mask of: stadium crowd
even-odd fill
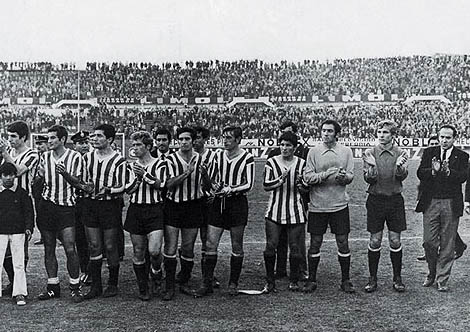
[[[375,131],[374,123],[383,118],[389,118],[398,123],[399,130],[398,135],[402,137],[428,137],[436,134],[440,125],[444,123],[453,123],[457,124],[461,137],[470,138],[470,111],[468,102],[461,101],[450,104],[434,101],[432,102],[416,102],[412,104],[399,103],[391,104],[364,104],[345,106],[300,106],[289,105],[272,108],[264,106],[252,106],[248,105],[231,107],[219,106],[215,107],[205,106],[183,107],[155,107],[143,109],[127,108],[122,110],[103,106],[86,110],[81,117],[81,128],[89,128],[98,123],[111,123],[128,138],[131,133],[139,129],[151,130],[161,127],[169,128],[175,135],[177,128],[187,125],[202,125],[208,128],[214,137],[221,137],[223,127],[229,123],[243,128],[246,138],[275,138],[276,130],[283,121],[292,120],[299,124],[299,133],[303,138],[310,137],[319,138],[317,124],[328,118],[340,118],[345,127],[340,136],[351,139],[373,138]],[[43,132],[52,125],[60,123],[71,131],[77,131],[77,121],[75,112],[67,108],[60,117],[45,113],[36,108],[0,108],[0,128],[5,131],[5,125],[19,119],[26,121],[33,132]]]
[[[467,56],[453,55],[436,55],[432,56],[411,56],[380,58],[336,59],[332,61],[305,60],[295,63],[284,61],[277,63],[270,63],[260,60],[218,61],[201,61],[195,62],[154,64],[150,63],[87,63],[85,68],[78,69],[74,64],[28,63],[21,62],[7,63],[0,63],[0,97],[42,97],[47,96],[54,100],[77,98],[78,82],[78,72],[80,76],[80,98],[101,97],[167,97],[222,96],[226,97],[241,96],[283,96],[334,95],[359,93],[363,94],[374,93],[413,95],[451,94],[468,91],[470,86]]]

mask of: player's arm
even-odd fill
[[[367,149],[364,154],[363,157],[363,175],[365,182],[369,184],[373,184],[377,182],[377,175],[378,177],[376,162],[371,149]]]
[[[124,193],[126,188],[126,174],[127,164],[124,160],[122,163],[117,166],[115,173],[115,178],[114,183],[117,184],[107,190],[111,195]],[[134,174],[131,171],[130,176],[130,181],[133,181]]]
[[[17,175],[18,177],[29,171],[29,170],[33,168],[38,158],[33,155],[32,154],[30,158],[27,159],[25,163],[16,163],[6,149],[2,150],[2,155],[5,162],[8,162],[14,164],[17,170]]]
[[[173,189],[180,185],[183,181],[189,177],[194,169],[191,166],[186,169],[183,173],[176,175],[176,167],[173,162],[168,161],[168,178],[166,182],[166,187],[169,189]]]
[[[271,191],[282,186],[284,180],[282,176],[275,178],[272,166],[268,161],[265,166],[264,171],[264,176],[263,187],[265,191]]]
[[[145,182],[153,188],[160,190],[164,188],[165,187],[166,169],[166,162],[161,161],[157,164],[155,168],[152,168],[151,173],[147,172],[144,173],[142,179]]]
[[[253,189],[255,171],[255,167],[254,160],[253,156],[249,156],[246,163],[245,176],[245,178],[244,176],[245,181],[239,185],[235,186],[232,186],[230,190],[232,194],[233,193],[244,193],[248,192]]]
[[[130,195],[134,193],[138,188],[142,182],[142,178],[134,175],[131,181],[131,173],[133,173],[133,169],[130,165],[126,165],[126,174],[125,189],[125,193],[129,194]]]
[[[203,190],[206,192],[210,192],[215,182],[213,182],[209,174],[210,174],[210,167],[207,166],[203,164],[202,163],[199,167],[200,175],[201,173],[202,184]]]
[[[64,164],[56,164],[56,170],[64,179],[68,183],[75,188],[86,192],[88,188],[86,184],[83,180],[81,176],[82,161],[81,157],[77,157],[74,161],[71,172],[67,172],[66,168]]]
[[[400,149],[400,154],[397,159],[395,176],[397,180],[402,181],[403,181],[407,178],[408,174],[408,156],[405,151],[404,151]]]
[[[303,178],[304,182],[308,185],[314,185],[319,184],[323,182],[330,176],[337,172],[338,168],[332,167],[325,171],[317,171],[314,159],[314,153],[312,149],[308,154],[305,169],[304,167]]]
[[[348,150],[347,163],[345,169],[346,173],[343,182],[345,184],[349,184],[353,181],[354,177],[354,161],[352,151],[349,147],[347,150]]]

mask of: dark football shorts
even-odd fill
[[[109,229],[122,227],[122,204],[119,199],[105,200],[96,200],[88,198],[85,198],[83,204],[83,222],[86,227],[92,228]]]
[[[126,219],[124,225],[125,230],[132,234],[141,235],[146,235],[154,231],[159,230],[163,230],[164,220],[163,203],[151,204],[139,204],[131,203],[127,211]]]
[[[321,235],[325,234],[329,224],[331,232],[336,235],[342,235],[349,234],[350,230],[350,225],[349,208],[347,207],[343,209],[335,212],[309,212],[308,217],[308,232],[314,235]]]
[[[39,202],[37,209],[37,226],[40,231],[47,231],[56,233],[66,228],[75,226],[75,206],[63,206],[55,204],[52,202],[47,200],[41,199]]]
[[[388,230],[399,233],[407,229],[405,211],[404,200],[402,194],[397,195],[390,196],[370,195],[369,194],[366,202],[367,216],[367,230],[371,233],[377,233],[384,230],[384,225],[386,222]]]
[[[246,225],[248,220],[248,203],[247,199],[245,195],[237,195],[224,198],[226,199],[218,198],[214,199],[214,201],[210,211],[208,223],[209,225],[228,230],[233,227],[244,225]]]
[[[204,199],[200,199],[181,202],[177,203],[169,199],[165,200],[165,206],[164,210],[165,214],[165,224],[173,227],[180,228],[201,228],[204,224],[203,209],[206,207]]]

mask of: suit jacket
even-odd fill
[[[434,146],[425,149],[417,173],[420,183],[421,194],[416,209],[417,212],[424,212],[429,205],[433,197],[435,190],[444,183],[446,187],[449,197],[453,199],[453,208],[458,217],[463,215],[463,203],[462,184],[467,180],[468,166],[468,161],[469,157],[467,153],[454,146],[453,150],[449,158],[449,164],[450,174],[447,178],[443,173],[439,173],[433,176],[431,162],[434,157],[441,159],[441,146]]]

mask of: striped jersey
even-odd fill
[[[193,151],[193,155],[189,164],[182,158],[178,152],[176,152],[168,156],[167,161],[168,179],[175,177],[185,172],[188,168],[190,164],[194,164],[194,171],[179,185],[173,188],[169,188],[167,194],[167,198],[177,203],[182,202],[199,199],[203,197],[202,178],[199,168],[202,164],[202,158],[197,152]]]
[[[137,204],[154,204],[163,202],[163,199],[161,189],[154,188],[153,185],[157,179],[162,182],[161,186],[162,188],[165,184],[167,169],[167,162],[160,159],[154,159],[152,162],[146,165],[143,165],[136,161],[137,164],[143,167],[146,171],[142,179],[142,181],[138,186],[137,190],[132,193],[130,197],[130,202]],[[131,187],[137,185],[137,178],[135,178]]]
[[[103,158],[104,157],[99,156],[96,150],[88,152],[84,156],[85,169],[84,180],[87,183],[92,182],[94,185],[94,190],[91,196],[92,199],[96,199],[96,195],[105,187],[116,188],[120,188],[124,192],[126,180],[126,175],[127,163],[120,153],[114,151],[109,155]],[[108,200],[115,199],[116,195],[107,195],[99,200]],[[129,181],[131,182],[134,180],[132,171]]]
[[[210,175],[217,183],[223,182],[224,186],[237,187],[236,192],[238,194],[244,194],[248,192],[253,188],[255,172],[254,158],[252,154],[242,149],[240,154],[236,157],[230,160],[226,150],[217,151],[216,161],[216,165],[214,169],[214,174]]]
[[[39,156],[37,152],[30,148],[27,148],[24,152],[19,154],[15,154],[16,150],[10,149],[9,153],[13,160],[16,165],[22,165],[28,168],[28,170],[17,178],[18,187],[19,186],[25,190],[29,194],[31,194],[31,185],[33,177],[33,173],[37,166],[39,162]]]
[[[56,164],[63,164],[70,175],[77,177],[81,177],[82,167],[83,160],[79,152],[66,148],[64,153],[60,158],[56,159],[53,155],[53,151],[48,151],[43,154],[40,167],[44,170],[44,187],[42,197],[46,200],[53,202],[55,204],[63,206],[74,206],[76,201],[75,192],[74,188],[66,181],[62,175],[56,172]]]
[[[214,150],[206,149],[206,151],[201,155],[203,162],[203,166],[204,164],[206,168],[209,175],[214,174],[214,168],[215,170],[217,164],[216,160],[217,152]],[[211,193],[207,191],[204,191],[204,192],[206,196],[210,196],[212,194]]]
[[[282,156],[275,156],[267,160],[264,171],[264,185],[268,186],[274,183],[281,176],[284,171],[288,170],[288,175],[282,186],[270,191],[270,195],[265,216],[268,219],[279,224],[298,224],[306,222],[305,214],[302,203],[300,193],[296,185],[298,177],[302,173],[305,166],[305,160],[299,158],[294,155],[293,163],[288,167],[282,163]]]

